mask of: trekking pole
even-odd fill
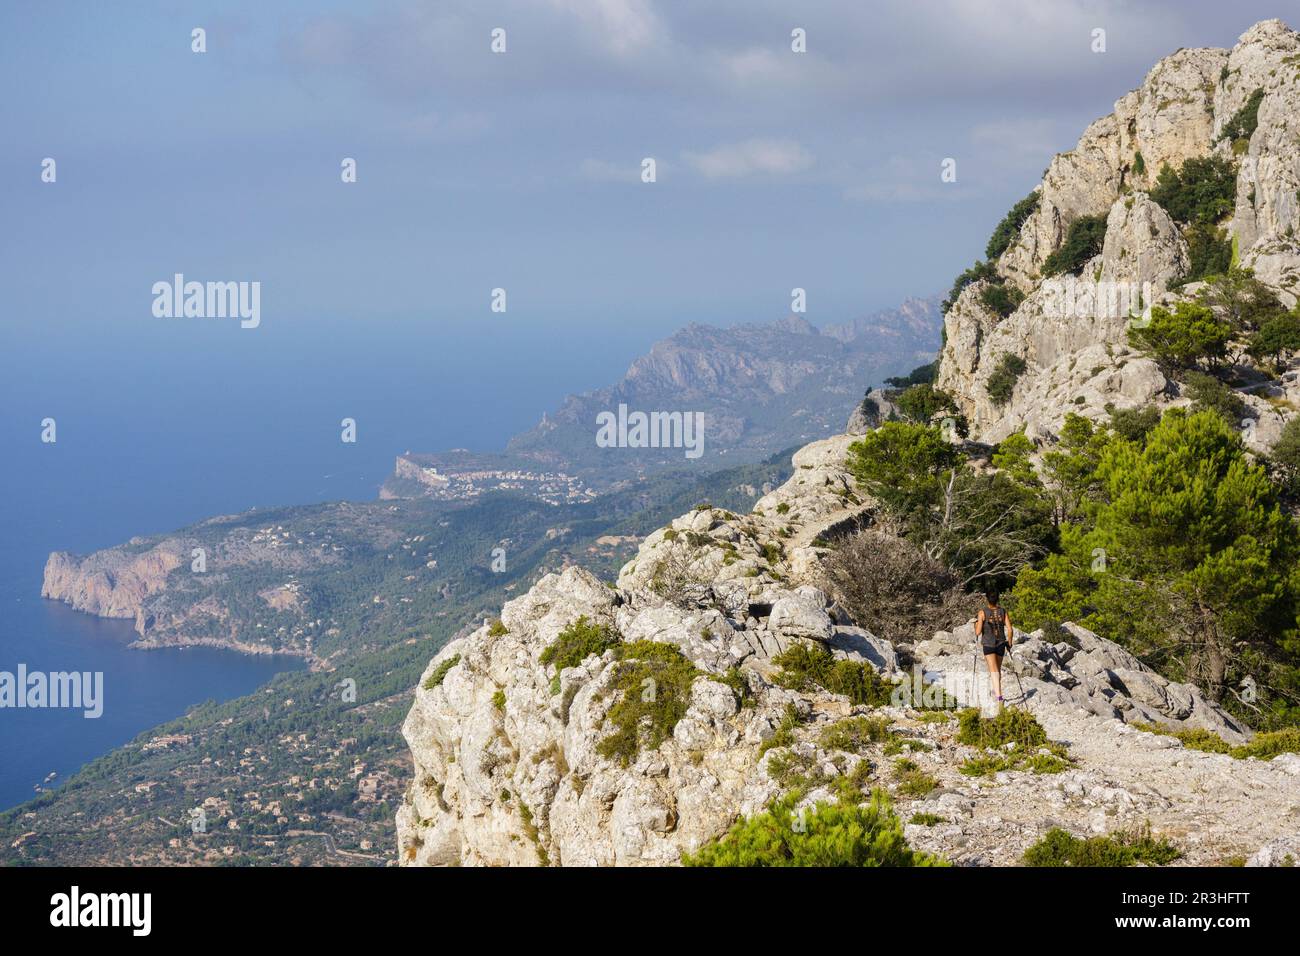
[[[1022,684],[1018,673],[1013,666],[1012,670],[1017,682],[1019,693],[1019,701],[1023,704],[1026,700]],[[1012,655],[1012,644],[1008,642],[1007,652],[1009,659]]]

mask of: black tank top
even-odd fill
[[[1000,607],[985,607],[984,612],[984,619],[981,640],[982,645],[988,647],[995,647],[1005,641],[1005,626],[1006,614],[1005,609]]]

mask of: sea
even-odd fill
[[[472,319],[315,320],[300,317],[241,330],[237,322],[193,319],[150,323],[78,322],[44,330],[13,319],[0,326],[0,672],[77,671],[103,674],[103,715],[87,719],[81,710],[0,707],[0,810],[15,806],[64,781],[82,765],[206,699],[224,700],[250,693],[281,670],[303,666],[292,657],[248,656],[216,648],[131,650],[132,622],[91,617],[40,597],[44,562],[52,550],[87,553],[142,535],[166,532],[212,515],[330,500],[372,500],[400,452],[451,449],[494,450],[559,404],[564,395],[617,381],[633,358],[670,329]],[[340,441],[344,418],[356,421],[356,443]],[[54,423],[53,443],[41,440],[49,419]]]

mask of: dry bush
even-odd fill
[[[823,586],[858,623],[875,635],[894,643],[927,639],[937,630],[951,630],[968,619],[970,598],[961,590],[957,576],[942,564],[903,539],[874,530],[864,530],[850,536],[822,560]]]

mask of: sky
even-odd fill
[[[731,0],[448,0],[444,2],[50,2],[0,9],[0,196],[6,335],[79,336],[88,327],[149,328],[152,283],[181,272],[194,279],[261,281],[263,321],[327,330],[334,323],[492,324],[491,289],[507,289],[507,321],[539,328],[636,328],[663,335],[693,320],[719,324],[779,318],[788,312],[792,287],[805,288],[814,325],[849,320],[910,296],[939,292],[978,255],[1000,215],[1033,187],[1054,153],[1066,149],[1161,57],[1182,46],[1230,46],[1251,23],[1287,11],[1265,3],[913,0],[906,2]],[[57,183],[40,182],[45,157],[57,161]],[[342,183],[339,164],[356,159],[357,182]],[[645,157],[656,159],[656,182],[640,181]],[[195,27],[206,30],[206,53],[190,50]],[[940,182],[945,158],[956,160],[956,182]],[[795,28],[806,31],[806,53],[790,50]],[[490,50],[495,28],[505,29],[506,53]],[[1095,28],[1106,30],[1106,52],[1092,52]]]

